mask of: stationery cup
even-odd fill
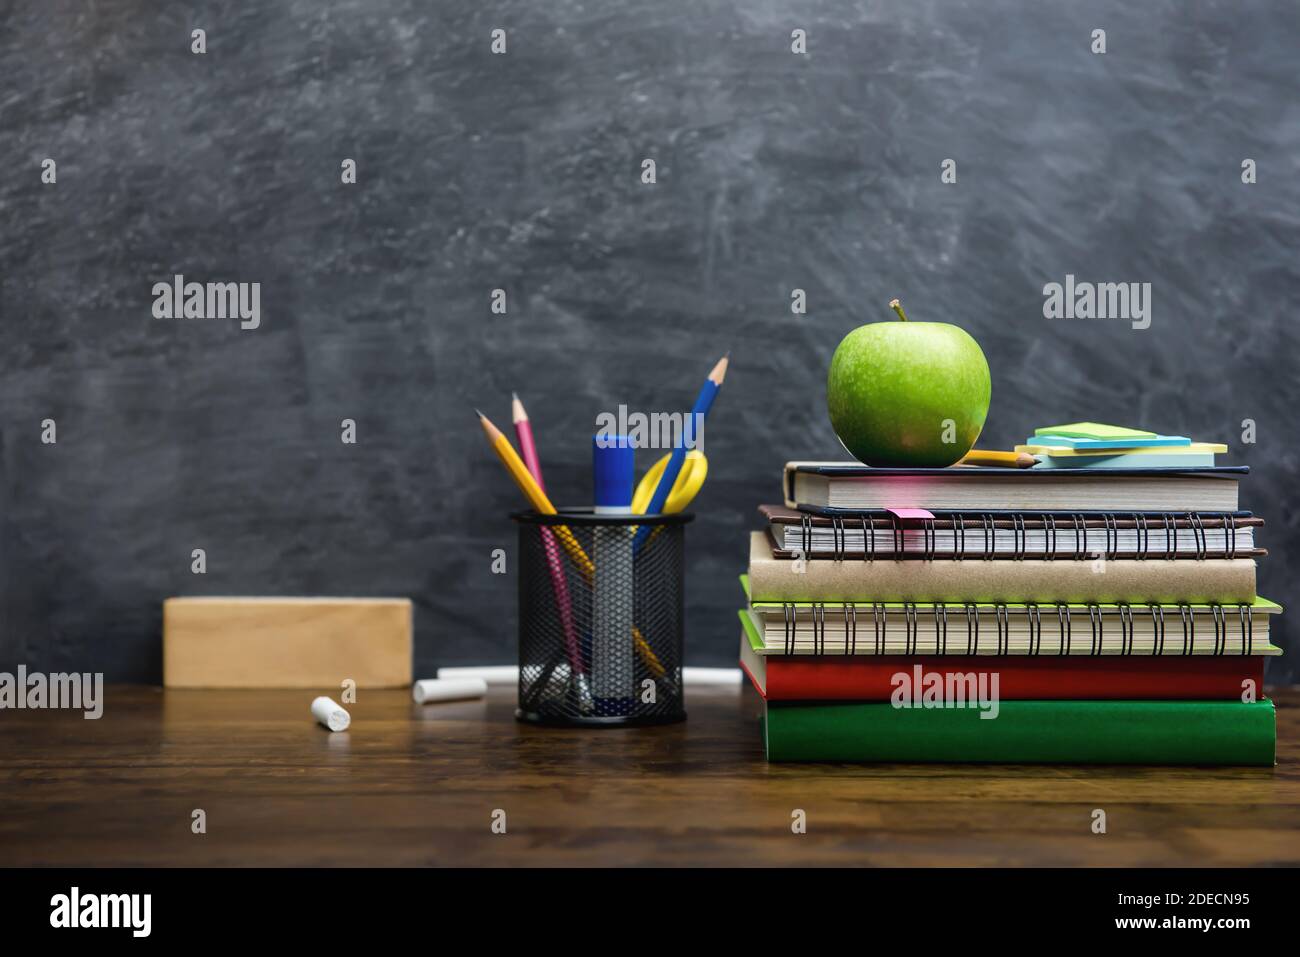
[[[596,515],[592,509],[569,509],[550,516],[531,511],[512,514],[519,530],[519,692],[518,719],[535,723],[590,726],[673,723],[685,719],[682,674],[684,627],[684,532],[693,515]],[[649,529],[641,548],[631,545],[640,527]]]

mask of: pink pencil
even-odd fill
[[[529,419],[522,403],[517,394],[512,392],[512,419],[520,447],[520,453],[526,467],[541,488],[545,492],[545,485]]]
[[[559,610],[569,659],[576,676],[584,673],[572,612],[572,606],[559,547],[550,529],[542,525],[540,530]],[[529,419],[522,403],[517,394],[512,393],[512,418],[520,448],[520,453],[526,467],[543,491],[545,486]]]

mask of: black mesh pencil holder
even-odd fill
[[[684,626],[684,530],[692,515],[626,516],[595,515],[591,510],[573,509],[550,516],[528,511],[510,516],[519,524],[519,719],[538,723],[572,725],[626,725],[668,723],[685,719],[682,673]]]

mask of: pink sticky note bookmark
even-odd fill
[[[935,516],[930,511],[919,508],[900,508],[886,507],[886,511],[890,513],[898,519],[902,521],[913,520],[933,520]]]

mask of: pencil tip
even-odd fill
[[[486,416],[479,409],[475,408],[474,411],[477,416],[481,419],[486,419]]]
[[[516,391],[512,391],[512,401],[514,402],[519,402],[519,398]]]

